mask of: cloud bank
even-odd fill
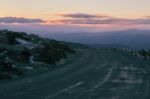
[[[0,23],[44,23],[45,21],[41,19],[32,19],[20,17],[0,17]]]
[[[23,28],[29,27],[30,30],[34,30],[40,29],[38,30],[45,31],[45,30],[49,31],[53,30],[54,31],[81,31],[91,31],[89,30],[97,31],[101,31],[99,30],[106,31],[126,29],[136,28],[137,29],[150,29],[150,17],[148,16],[141,18],[134,19],[122,18],[100,14],[94,14],[78,13],[74,13],[72,14],[57,14],[55,21],[54,19],[44,20],[46,19],[34,19],[22,17],[0,17],[0,26],[3,27],[3,26],[8,27],[17,27],[19,26]],[[17,23],[17,25],[15,24],[13,23]],[[59,15],[59,18],[56,18],[58,17]]]
[[[108,16],[100,15],[89,14],[81,13],[75,13],[73,14],[60,14],[60,16],[68,18],[68,17],[73,18],[88,18],[86,19],[93,18],[101,18],[106,17]]]
[[[79,25],[94,25],[92,26],[97,25],[111,25],[109,26],[114,25],[150,25],[150,17],[146,17],[137,19],[135,19],[119,18],[111,16],[94,14],[77,13],[73,13],[75,14],[60,14],[58,15],[62,17],[61,19],[51,20],[37,19],[33,19],[21,17],[0,17],[0,23],[21,23],[19,24],[28,23],[43,23],[56,24],[60,23],[62,24]]]
[[[112,17],[114,16],[100,15],[89,14],[79,13],[76,13],[72,14],[63,14],[59,16],[64,17],[64,19],[63,19],[52,21],[54,23],[72,24],[80,24],[78,25],[82,24],[83,26],[83,24],[88,25],[150,25],[150,17],[146,17],[137,19],[132,19],[122,18]]]

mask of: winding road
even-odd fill
[[[0,85],[0,99],[150,99],[150,84],[149,69],[150,63],[145,61],[140,60],[134,57],[120,51],[109,50],[103,49],[82,49],[77,52],[76,56],[68,61],[59,68],[52,71],[38,74],[33,76],[22,79],[13,80]]]

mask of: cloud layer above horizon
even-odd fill
[[[64,17],[64,19],[52,21],[52,22],[68,24],[77,24],[81,25],[79,24],[92,25],[131,25],[135,24],[134,25],[138,24],[145,25],[150,25],[150,17],[147,16],[147,17],[136,19],[119,18],[112,16],[102,15],[94,14],[96,15],[92,14],[79,13],[75,13],[73,14],[61,14],[60,16]]]
[[[135,28],[144,27],[144,26],[149,28],[150,26],[150,18],[149,16],[141,18],[134,19],[120,18],[112,16],[105,15],[101,14],[94,14],[78,13],[70,13],[68,14],[57,14],[56,16],[61,18],[59,18],[54,20],[49,19],[49,20],[44,19],[40,19],[36,18],[35,19],[20,17],[0,17],[0,24],[15,24],[13,23],[22,24],[39,24],[45,26],[50,26],[55,25],[57,28],[57,25],[65,25],[65,27],[70,26],[68,25],[75,26],[81,26],[85,27],[87,26],[96,27],[100,27],[102,26],[106,28],[106,27],[110,27],[108,29],[112,27],[119,26],[117,27],[126,28],[134,26],[133,27]]]
[[[33,19],[21,17],[0,17],[0,23],[53,23],[70,24],[78,24],[85,25],[83,24],[88,25],[124,25],[141,24],[150,25],[150,16],[145,17],[137,19],[131,19],[119,18],[112,16],[103,15],[93,14],[78,13],[75,13],[71,14],[58,14],[57,16],[63,17],[61,19],[55,20],[51,20],[37,19]]]

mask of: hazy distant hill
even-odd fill
[[[95,45],[89,45],[90,47],[95,48],[131,48],[129,46],[118,44],[97,44]]]
[[[41,34],[44,35],[49,35],[50,38],[54,38],[58,40],[62,40],[67,41],[75,42],[87,44],[92,44],[96,45],[101,44],[117,44],[126,45],[132,48],[142,48],[149,49],[150,47],[150,31],[148,30],[140,30],[133,29],[129,30],[118,31],[108,32],[103,32],[89,33],[85,32],[79,33],[55,33]]]

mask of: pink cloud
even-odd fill
[[[150,17],[146,17],[138,19],[129,19],[113,17],[114,16],[100,15],[89,14],[81,13],[76,13],[72,14],[62,14],[59,16],[65,17],[59,20],[53,20],[50,22],[55,23],[69,24],[90,25],[138,25],[136,24],[140,25],[138,24],[145,25],[150,25]]]
[[[22,30],[30,30],[35,31],[35,29],[38,33],[38,31],[51,32],[72,31],[99,31],[124,29],[135,28],[139,29],[142,28],[146,29],[150,29],[150,17],[145,17],[137,19],[118,18],[116,17],[104,15],[91,14],[81,13],[77,13],[73,14],[60,14],[61,18],[62,19],[50,20],[38,19],[34,19],[19,17],[0,17],[0,25],[1,29],[16,29],[18,28]]]

